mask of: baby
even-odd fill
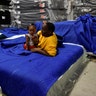
[[[28,31],[29,33],[25,35],[26,37],[26,43],[24,45],[24,49],[29,50],[30,50],[37,47],[38,43],[38,35],[36,33],[36,27],[33,23],[28,26]]]

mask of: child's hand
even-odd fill
[[[39,40],[37,39],[39,38],[35,38],[33,39],[34,45],[38,45]]]
[[[27,50],[28,50],[27,46],[26,49]]]

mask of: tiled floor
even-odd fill
[[[78,79],[78,80],[74,87],[69,96],[96,96],[96,57],[92,57],[90,61],[87,65]]]

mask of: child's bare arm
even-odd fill
[[[38,36],[34,36],[34,38],[32,39],[34,43],[35,46],[37,46],[39,42],[39,40]]]
[[[49,56],[49,54],[45,51],[40,48],[35,48],[31,49],[32,52],[36,52]]]
[[[26,34],[25,37],[26,35],[26,50],[28,50],[29,38]]]

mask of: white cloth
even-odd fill
[[[34,43],[32,39],[32,36],[30,34],[26,34],[29,38],[29,45],[32,46],[34,45]],[[35,34],[33,35],[37,37],[37,34]]]
[[[32,40],[32,36],[30,34],[26,34],[29,38],[29,45],[33,46],[34,44]]]

